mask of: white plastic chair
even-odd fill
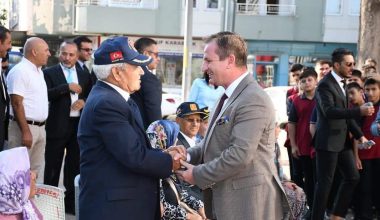
[[[65,220],[65,216],[64,195],[64,190],[60,188],[48,185],[41,184],[37,184],[36,186],[37,188],[37,192],[33,200],[36,206],[43,216],[44,220]]]

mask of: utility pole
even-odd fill
[[[235,28],[235,22],[236,12],[235,14],[236,8],[236,0],[228,0],[224,1],[224,7],[222,19],[222,26],[223,24],[222,30],[225,31],[229,31],[234,32]]]
[[[185,20],[184,39],[183,60],[182,81],[182,97],[184,102],[187,98],[190,90],[191,84],[191,75],[192,53],[192,34],[193,12],[193,0],[186,0],[186,9]]]

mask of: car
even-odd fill
[[[165,119],[171,116],[176,114],[177,107],[182,103],[182,99],[181,95],[170,93],[163,91],[162,96],[162,101],[161,105],[162,117]]]

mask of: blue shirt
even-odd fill
[[[205,79],[196,78],[193,82],[188,100],[189,101],[196,102],[199,106],[200,108],[209,107],[210,112],[211,111],[215,108],[216,103],[220,97],[221,97],[224,92],[224,88],[220,86],[216,89],[213,87],[215,86],[207,85]]]

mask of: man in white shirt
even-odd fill
[[[41,67],[47,64],[48,57],[50,56],[49,48],[47,44],[43,39],[36,37],[31,37],[26,42],[24,46],[24,58],[16,65],[12,68],[7,77],[8,92],[10,96],[11,105],[10,110],[9,137],[8,148],[27,146],[30,159],[31,169],[36,171],[38,175],[37,182],[41,184],[43,179],[44,159],[46,139],[45,124],[48,114],[48,98],[46,85]]]
[[[0,152],[3,148],[5,138],[6,140],[5,133],[5,129],[7,129],[6,116],[7,107],[9,103],[9,98],[4,80],[5,79],[3,75],[1,75],[0,78],[0,131]],[[2,63],[2,58],[5,58],[7,54],[8,50],[10,50],[12,46],[11,43],[11,35],[10,31],[6,28],[0,25],[0,63]]]

